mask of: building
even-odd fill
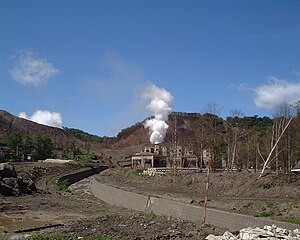
[[[141,152],[137,153],[131,157],[132,164],[132,168],[141,169],[153,168],[158,167],[165,167],[170,168],[174,167],[181,168],[199,168],[199,161],[197,157],[192,150],[186,147],[180,146],[175,147],[174,145],[170,147],[158,145],[153,145],[151,146],[147,146],[142,149]]]
[[[151,168],[156,167],[163,167],[165,164],[165,160],[168,153],[167,154],[167,149],[164,147],[160,147],[159,145],[155,145],[153,146],[146,146],[142,149],[140,153],[137,153],[131,157],[131,159],[132,165],[131,163],[132,168],[145,169],[151,167]]]

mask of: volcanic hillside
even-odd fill
[[[49,135],[52,139],[54,143],[57,148],[64,148],[74,144],[78,147],[82,148],[84,145],[84,143],[72,135],[67,132],[63,129],[48,126],[40,124],[21,118],[15,116],[3,110],[0,110],[0,144],[7,144],[10,135],[16,132],[20,132],[23,135],[35,136],[39,134],[45,134]]]
[[[169,126],[165,139],[164,144],[169,144],[174,141],[175,131],[176,128],[178,144],[184,145],[188,142],[190,133],[192,132],[190,125],[190,121],[194,113],[179,113],[175,112],[171,114],[170,113],[169,118],[167,123]],[[124,129],[118,134],[116,139],[110,148],[119,149],[137,145],[145,145],[150,144],[149,135],[148,129],[145,129],[143,123],[147,120],[143,120],[145,121],[136,124],[128,128]]]

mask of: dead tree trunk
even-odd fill
[[[278,129],[278,138],[276,137],[274,129],[274,125],[273,128],[273,130],[271,144],[271,148],[269,153],[266,159],[263,156],[260,151],[259,146],[258,144],[258,147],[257,145],[259,154],[263,161],[264,162],[262,170],[259,176],[260,179],[263,175],[266,169],[272,161],[273,159],[277,157],[280,152],[280,151],[277,152],[274,158],[271,158],[274,151],[277,147],[280,140],[284,134],[290,124],[292,120],[292,118],[291,118],[286,122],[285,120],[287,119],[282,119],[284,120],[280,121],[280,125]],[[274,136],[277,139],[275,140],[274,141]]]

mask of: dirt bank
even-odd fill
[[[291,176],[283,175],[278,176],[270,174],[258,180],[257,181],[258,174],[246,172],[232,172],[228,173],[213,173],[210,175],[209,194],[209,207],[227,211],[263,217],[269,217],[273,219],[280,220],[298,219],[300,223],[300,175],[294,175]],[[192,204],[203,205],[205,189],[206,177],[206,173],[195,173],[185,174],[177,173],[175,178],[173,172],[160,175],[158,174],[153,177],[146,176],[142,174],[138,174],[132,170],[118,169],[111,169],[101,173],[98,179],[102,182],[124,189],[156,196],[162,195],[167,198],[176,199],[183,202]]]

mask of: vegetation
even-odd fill
[[[264,189],[269,189],[276,186],[278,184],[274,182],[267,182],[269,183],[264,183],[259,186]]]
[[[50,175],[46,177],[46,180],[52,184],[53,184],[56,189],[56,190],[60,191],[67,192],[69,191],[68,186],[69,188],[69,184],[67,180],[59,181],[54,175]]]
[[[274,215],[274,213],[270,211],[263,211],[261,212],[256,214],[255,217],[269,217]]]
[[[107,143],[113,139],[114,138],[110,137],[105,136],[101,137],[96,135],[90,134],[81,130],[72,128],[69,128],[65,127],[66,132],[70,133],[71,134],[75,137],[85,142],[100,143]]]
[[[205,114],[192,114],[188,115],[189,128],[191,131],[189,135],[189,146],[193,149],[199,160],[199,166],[203,166],[203,150],[207,150],[211,156],[211,163],[212,169],[224,167],[229,170],[251,169],[254,171],[274,171],[277,173],[290,173],[291,168],[300,160],[300,104],[298,103],[298,108],[285,103],[281,103],[273,113],[273,118],[253,116],[244,116],[240,110],[232,110],[231,114],[225,120],[219,117],[213,109],[207,108]],[[269,188],[275,186],[271,184],[267,184],[262,188]]]
[[[300,219],[296,218],[288,217],[289,218],[284,218],[281,220],[289,223],[297,224],[300,224]]]
[[[8,145],[10,148],[14,150],[13,159],[25,160],[29,158],[33,160],[43,160],[52,156],[52,152],[54,148],[53,142],[51,138],[46,134],[42,135],[36,135],[34,139],[32,138],[28,135],[23,136],[18,132],[14,132],[16,133],[11,134],[9,138]]]
[[[68,188],[69,186],[70,185],[67,180],[59,181],[58,179],[55,184],[56,189],[60,191],[67,192],[70,190]]]
[[[144,174],[135,170],[130,170],[132,171],[127,172],[125,176],[125,179],[129,181],[134,180],[141,177],[146,177],[148,176]]]
[[[80,161],[95,160],[97,159],[97,155],[93,154],[95,153],[90,152],[90,146],[87,142],[85,149],[85,151],[80,150],[79,148],[74,145],[74,144],[70,147],[66,149],[64,149],[64,155],[63,153],[64,158]]]

